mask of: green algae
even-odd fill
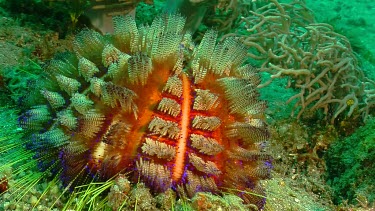
[[[333,187],[334,193],[334,202],[338,204],[348,199],[349,203],[357,203],[357,197],[363,195],[367,196],[370,204],[375,200],[375,187],[374,183],[375,179],[375,119],[371,119],[366,125],[358,129],[355,133],[348,137],[333,143],[327,153],[325,158],[327,165],[327,173],[328,183]]]

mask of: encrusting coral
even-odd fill
[[[306,111],[315,111],[321,109],[329,122],[333,124],[338,117],[355,117],[361,115],[365,121],[368,117],[370,108],[374,106],[375,102],[374,93],[375,83],[364,76],[348,40],[345,36],[334,32],[333,27],[325,23],[315,23],[312,14],[302,1],[294,1],[290,4],[280,3],[276,0],[270,0],[270,3],[251,12],[251,16],[243,17],[244,31],[239,31],[233,34],[228,34],[223,37],[240,36],[241,41],[250,48],[249,56],[262,64],[260,70],[270,74],[270,79],[259,87],[265,86],[277,78],[288,77],[288,86],[296,89],[300,92],[290,98],[287,103],[294,101],[298,119]]]
[[[181,197],[193,197],[196,192],[208,192],[219,193],[223,191],[239,195],[247,203],[256,204],[259,208],[263,207],[265,201],[264,192],[258,181],[269,178],[271,166],[271,157],[263,151],[269,135],[264,119],[265,102],[258,100],[257,87],[260,81],[255,68],[244,63],[246,59],[247,49],[234,38],[229,38],[217,44],[217,32],[211,30],[205,34],[200,44],[196,46],[191,42],[191,36],[182,32],[185,19],[177,15],[168,15],[156,18],[150,26],[136,26],[134,19],[129,16],[114,18],[115,32],[104,36],[94,31],[85,30],[78,34],[74,43],[74,53],[66,53],[50,62],[45,71],[45,80],[40,82],[39,89],[33,97],[42,99],[19,117],[19,125],[27,131],[27,140],[25,144],[35,155],[39,169],[45,172],[51,172],[62,180],[67,189],[93,181],[106,181],[121,173],[126,173],[132,183],[142,182],[154,193],[173,190]]]

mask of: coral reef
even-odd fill
[[[271,138],[269,142],[269,152],[274,158],[274,175],[279,178],[275,180],[282,179],[289,183],[288,185],[282,184],[285,186],[296,189],[300,189],[309,193],[314,197],[316,202],[320,198],[319,203],[330,204],[331,192],[329,186],[325,184],[324,179],[325,179],[324,174],[326,170],[326,163],[323,157],[325,153],[328,149],[331,143],[337,140],[338,135],[335,129],[332,125],[324,126],[310,127],[295,119],[290,119],[286,120],[280,121],[270,125]],[[273,194],[274,199],[279,201],[278,195]]]
[[[51,210],[61,210],[65,205],[61,202],[66,200],[66,196],[61,196],[61,192],[58,184],[51,182],[44,181],[37,184],[31,188],[27,187],[28,189],[24,196],[21,200],[15,201],[14,198],[14,194],[18,194],[11,190],[2,195],[0,201],[1,207],[0,205],[0,210],[46,210],[44,211]],[[22,180],[22,177],[25,177],[25,174],[31,174],[34,172],[29,171],[19,177],[12,179]]]
[[[293,179],[283,177],[277,174],[273,174],[273,178],[262,182],[266,188],[267,196],[267,203],[264,210],[269,211],[300,211],[323,210],[335,210],[335,206],[330,202],[330,197],[326,198],[326,197],[319,194],[313,194],[308,190],[296,186],[299,185],[306,184],[307,181],[299,182]],[[329,187],[325,186],[326,192],[329,192]],[[320,182],[318,181],[312,181],[315,182]]]
[[[39,142],[50,154],[41,158],[37,147],[33,141],[38,142],[38,135],[43,134],[50,129],[21,129],[17,123],[17,118],[20,113],[12,108],[29,110],[28,106],[49,104],[39,90],[52,90],[60,93],[66,101],[65,108],[49,108],[51,115],[43,126],[55,124],[59,128],[67,128],[58,122],[56,114],[70,106],[70,96],[58,87],[47,83],[39,76],[46,63],[57,50],[72,49],[70,40],[58,40],[63,37],[61,32],[69,25],[69,17],[58,16],[58,20],[37,14],[38,4],[25,6],[24,1],[2,1],[0,3],[0,14],[6,16],[0,18],[0,191],[0,210],[138,210],[142,209],[159,210],[246,210],[258,208],[251,204],[244,204],[236,189],[227,194],[227,190],[219,186],[221,194],[201,192],[196,193],[191,199],[185,193],[176,191],[174,184],[165,191],[157,191],[152,184],[138,177],[135,161],[113,178],[108,176],[98,177],[101,173],[91,172],[87,169],[82,170],[74,180],[63,180],[69,184],[62,185],[60,179],[65,179],[62,172],[66,166],[57,155],[64,150],[65,146],[51,146],[52,140]],[[263,209],[268,211],[295,210],[373,210],[374,204],[371,161],[372,157],[372,142],[373,120],[367,119],[367,125],[350,138],[338,137],[351,135],[362,121],[353,121],[354,117],[361,114],[365,116],[364,110],[355,109],[351,117],[347,116],[348,106],[335,120],[335,125],[324,126],[323,112],[310,109],[314,104],[309,104],[298,120],[289,117],[293,104],[284,105],[289,98],[302,90],[294,86],[299,79],[290,74],[272,80],[271,84],[262,89],[261,97],[267,100],[268,107],[266,116],[272,138],[267,144],[267,152],[274,157],[272,174],[274,179],[260,181],[268,201]],[[366,67],[360,57],[372,57],[363,46],[371,47],[373,18],[370,0],[345,2],[334,0],[332,1],[313,1],[305,3],[322,11],[319,17],[324,23],[328,14],[334,14],[337,22],[329,20],[336,34],[344,34],[350,41],[350,45],[366,76],[373,79],[372,68]],[[195,40],[201,40],[206,30],[212,28],[218,31],[218,38],[224,33],[233,31],[240,27],[246,26],[246,22],[240,22],[242,16],[246,18],[252,16],[250,12],[262,7],[266,1],[218,0],[219,4],[214,7],[210,5]],[[144,23],[151,24],[156,14],[160,14],[167,0],[155,0],[155,5],[137,4],[136,23],[140,31]],[[178,48],[184,52],[184,71],[191,69],[192,52],[198,47],[184,41]],[[95,102],[94,106],[100,104],[101,98],[94,97],[92,91],[87,91],[90,81],[77,76],[81,85],[79,92]],[[374,82],[369,80],[364,82],[369,98],[358,100],[366,105],[366,100],[370,103],[374,96],[373,88]],[[152,156],[144,155],[141,143],[134,159],[145,157],[154,162],[159,161],[157,155]],[[8,2],[15,5],[12,16],[18,19],[9,18],[9,12],[2,9],[3,2]],[[102,77],[109,69],[99,62],[96,65],[101,72],[95,73],[94,77]],[[71,61],[67,52],[59,56],[51,62]],[[69,136],[78,134],[79,125],[75,130],[63,130],[64,134]],[[101,36],[106,44],[113,43],[113,35]],[[82,116],[72,106],[74,116],[79,123]],[[112,108],[104,103],[99,109],[117,110],[120,106]],[[250,60],[260,66],[268,58]],[[280,5],[285,9],[287,16],[294,17],[284,3]],[[292,26],[287,34],[297,34],[298,28]],[[251,46],[251,53],[261,56],[257,50]],[[245,30],[239,29],[238,35],[247,36]],[[103,76],[102,80],[114,82],[111,77]],[[289,81],[293,89],[283,88]],[[192,169],[196,168],[188,163],[184,167]],[[275,16],[281,15],[271,6]],[[46,31],[46,27],[61,33]],[[331,109],[328,115],[333,116],[335,110]],[[125,51],[126,54],[133,56],[134,52]],[[365,22],[357,17],[368,17]],[[297,3],[293,9],[302,9]],[[43,169],[50,166],[47,170],[39,171],[37,167]],[[109,117],[104,124],[111,124]],[[348,29],[354,31],[354,34],[348,34]],[[368,110],[368,118],[374,110]],[[173,171],[170,162],[166,166]],[[25,133],[28,140],[20,137]],[[280,50],[276,45],[271,50]],[[195,150],[194,148],[188,148],[189,153]],[[41,2],[36,0],[29,0],[26,2]],[[149,107],[157,109],[158,104]],[[100,142],[99,138],[89,140]],[[185,71],[192,79],[191,72]],[[311,15],[311,11],[306,10],[307,15]],[[38,161],[51,161],[46,164]],[[326,10],[328,5],[333,10]],[[326,183],[327,178],[332,187]],[[26,22],[27,26],[19,27]],[[340,14],[334,13],[341,9]],[[155,69],[155,74],[161,70]],[[164,87],[160,87],[161,94]],[[144,132],[149,131],[146,126]],[[36,19],[34,13],[39,15]]]
[[[250,11],[254,8],[256,3],[254,1],[236,0],[218,0],[217,4],[213,5],[210,10],[208,10],[207,14],[204,20],[203,24],[213,27],[217,30],[222,34],[225,34],[230,32],[237,28],[241,20],[241,17],[246,17],[250,15],[249,11]]]
[[[216,1],[203,1],[195,7],[199,7],[196,9],[191,7],[186,10],[191,12],[185,12],[187,16],[192,15],[195,19],[195,27],[193,31],[197,28],[197,30],[193,37],[195,41],[201,40],[205,32],[211,28],[214,28],[218,33],[220,37],[226,34],[234,31],[238,27],[241,22],[241,17],[245,17],[250,15],[249,11],[255,9],[257,2],[252,1],[238,0],[218,0]],[[203,11],[199,13],[191,14],[193,10]],[[204,10],[200,8],[202,6]],[[198,22],[201,25],[197,25]]]
[[[192,206],[193,210],[205,211],[214,210],[222,210],[227,211],[234,210],[243,211],[258,210],[258,209],[255,205],[249,204],[245,206],[243,206],[242,201],[238,196],[232,195],[225,195],[221,197],[216,195],[213,195],[209,193],[197,193],[192,200]]]
[[[71,22],[69,13],[68,9],[69,7],[66,3],[59,2],[59,6],[55,7],[52,7],[44,1],[32,0],[21,0],[17,1],[5,0],[0,2],[0,6],[8,12],[23,25],[32,25],[36,28],[47,28],[58,32],[60,35],[65,36],[69,26],[71,26]]]
[[[365,195],[369,204],[375,204],[374,185],[373,181],[375,181],[375,167],[374,163],[375,157],[375,137],[374,133],[375,129],[375,119],[371,119],[366,125],[358,129],[355,133],[348,137],[333,143],[326,154],[325,158],[327,165],[327,178],[328,182],[332,187],[334,191],[334,201],[336,204],[343,203],[344,200],[348,200],[351,203],[356,203],[364,200],[357,200]]]
[[[249,56],[260,63],[261,71],[268,73],[270,79],[259,87],[265,86],[277,78],[288,77],[288,86],[300,91],[286,102],[294,102],[295,111],[298,118],[306,112],[321,110],[325,116],[326,120],[333,124],[335,119],[353,116],[353,120],[360,115],[365,121],[368,117],[370,108],[374,106],[374,82],[365,77],[359,65],[347,38],[335,32],[330,24],[320,23],[315,23],[312,14],[302,1],[294,1],[290,4],[280,3],[276,0],[271,0],[269,4],[250,12],[251,16],[243,17],[244,29],[224,36],[239,36],[243,43],[250,47]]]
[[[359,1],[351,2],[336,0],[332,1],[322,1],[317,4],[310,2],[306,2],[307,6],[314,11],[317,21],[328,23],[334,26],[335,31],[346,36],[350,41],[353,49],[359,56],[373,64],[375,64],[375,50],[373,47],[375,44],[375,33],[373,33],[374,23],[374,11],[370,9],[371,1]],[[371,64],[364,64],[366,61],[360,66],[369,66],[363,69],[369,78],[374,79],[374,74],[372,72]],[[327,6],[333,9],[327,12]],[[362,35],[366,34],[366,36]]]
[[[40,81],[33,99],[41,99],[19,117],[19,125],[25,129],[27,134],[25,146],[33,152],[39,168],[42,172],[50,172],[61,178],[67,189],[83,183],[89,183],[93,180],[106,181],[120,173],[127,173],[133,185],[139,181],[150,189],[150,194],[165,192],[172,188],[181,197],[193,197],[196,192],[209,192],[218,193],[222,190],[239,195],[245,202],[254,204],[260,208],[264,206],[264,192],[258,181],[269,178],[271,166],[271,157],[263,151],[269,135],[264,119],[265,102],[259,101],[256,87],[260,82],[256,69],[245,63],[247,49],[232,37],[216,44],[217,33],[211,30],[205,34],[200,45],[196,46],[192,43],[190,34],[183,34],[184,19],[176,14],[156,18],[150,26],[137,27],[134,19],[129,16],[114,18],[115,32],[104,36],[94,31],[85,30],[78,34],[74,42],[74,53],[64,53],[50,62],[45,71],[45,79]]]

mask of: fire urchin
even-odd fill
[[[217,33],[210,29],[204,36],[199,46],[193,46],[190,34],[182,32],[185,20],[177,14],[156,18],[150,26],[136,26],[135,21],[130,16],[114,18],[115,32],[104,36],[92,30],[85,30],[78,34],[74,42],[74,52],[65,54],[51,61],[46,70],[42,89],[38,91],[41,99],[39,103],[33,106],[19,118],[19,123],[30,134],[27,146],[35,152],[35,156],[42,170],[50,170],[60,177],[65,184],[69,186],[91,182],[93,177],[98,180],[106,180],[120,173],[128,173],[134,182],[142,181],[154,192],[163,192],[171,188],[179,194],[191,197],[197,192],[209,192],[218,193],[222,190],[235,193],[242,197],[246,203],[253,203],[260,207],[264,204],[263,191],[258,182],[270,176],[270,156],[264,152],[264,142],[270,137],[264,119],[265,102],[259,101],[256,87],[260,82],[255,68],[245,63],[247,50],[234,38],[229,38],[217,44]]]

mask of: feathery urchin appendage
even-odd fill
[[[50,172],[35,172],[32,174],[29,173],[34,170],[36,171],[37,161],[33,159],[34,153],[27,149],[28,141],[24,140],[23,137],[25,131],[18,127],[17,120],[17,112],[14,108],[8,107],[0,107],[0,126],[1,130],[0,135],[0,209],[6,210],[15,209],[15,205],[18,204],[18,209],[25,209],[20,200],[26,196],[30,196],[30,190],[34,189],[37,183],[44,180],[49,173]],[[38,121],[34,119],[36,123],[34,126],[38,125]],[[32,111],[28,115],[32,115]],[[36,128],[30,125],[31,128]]]
[[[94,31],[84,30],[76,38],[74,44],[74,53],[67,54],[64,58],[52,61],[46,71],[47,78],[45,87],[40,93],[44,100],[20,116],[20,126],[29,130],[30,138],[29,145],[35,152],[42,169],[52,168],[59,173],[66,185],[78,184],[92,181],[91,175],[100,180],[106,180],[121,172],[131,174],[135,181],[143,181],[153,192],[163,192],[169,189],[175,190],[181,195],[193,196],[196,192],[205,191],[217,193],[221,190],[240,195],[246,203],[253,203],[260,207],[264,204],[264,194],[258,180],[269,178],[271,157],[264,152],[264,143],[269,137],[263,114],[266,104],[258,99],[258,94],[256,90],[259,80],[255,69],[244,63],[246,59],[246,50],[233,37],[217,43],[217,33],[211,30],[207,32],[198,46],[193,46],[190,35],[182,33],[185,19],[177,15],[155,18],[151,26],[137,26],[131,16],[114,18],[115,34],[103,36]],[[61,171],[55,169],[61,165]]]

